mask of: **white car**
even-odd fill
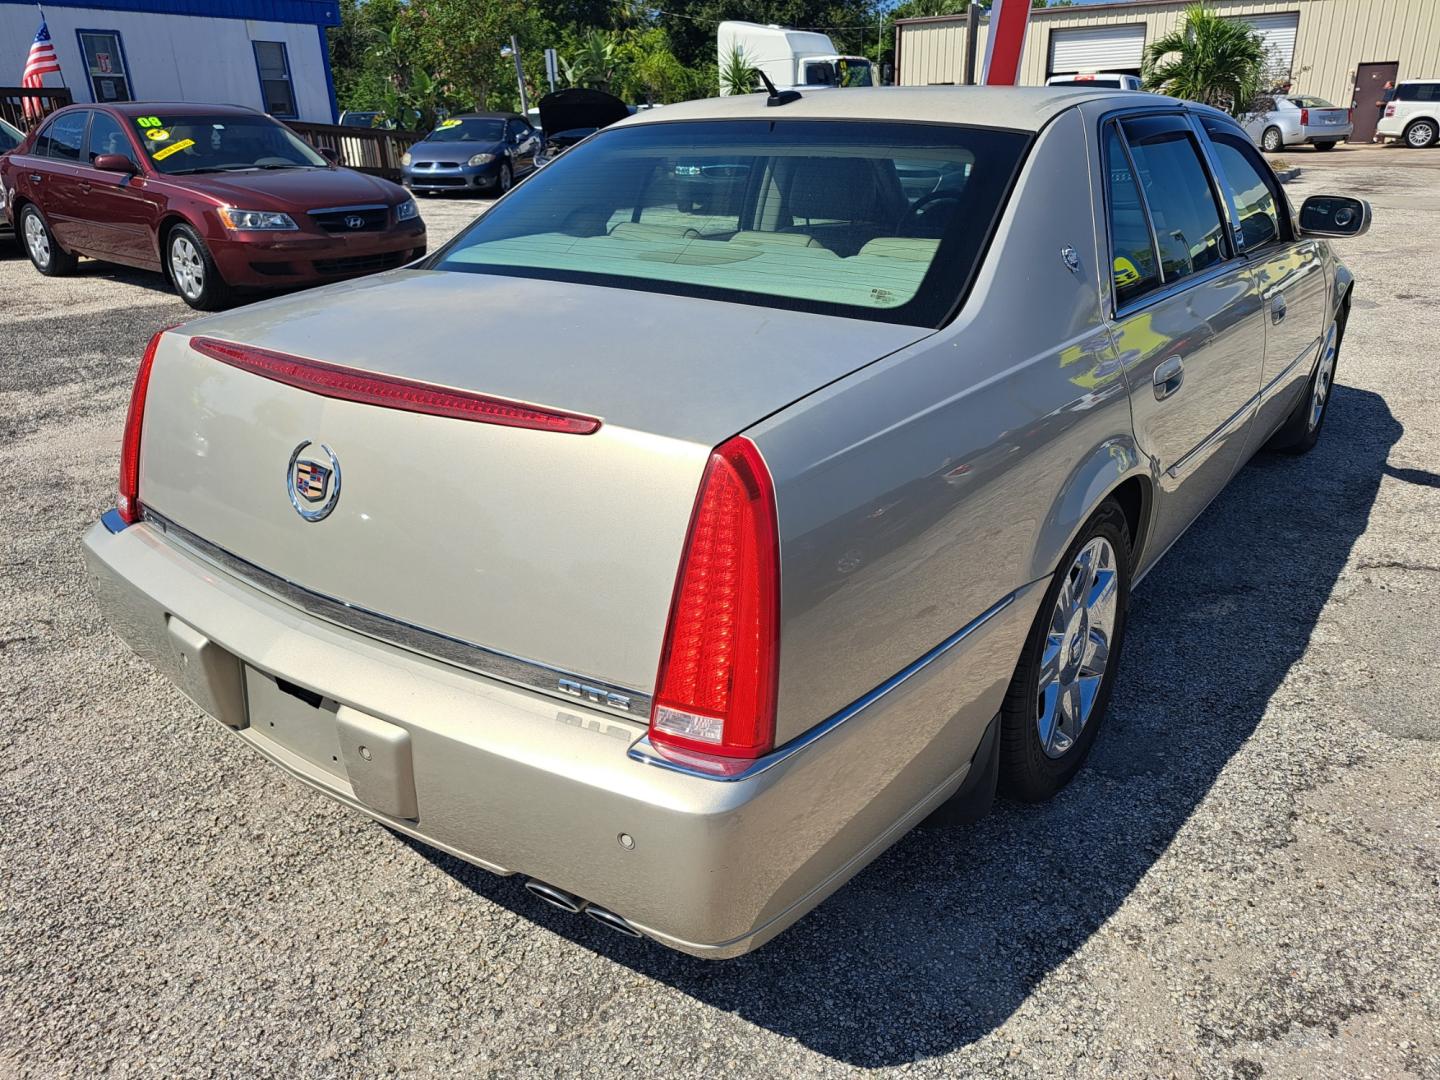
[[[1383,116],[1377,126],[1377,134],[1386,139],[1400,139],[1413,149],[1434,146],[1440,138],[1440,80],[1405,80],[1397,84],[1394,97],[1386,106]]]
[[[1097,72],[1085,72],[1053,75],[1047,79],[1047,85],[1058,86],[1076,85],[1091,89],[1115,89],[1139,91],[1143,89],[1140,78],[1132,74]]]
[[[1287,147],[1310,143],[1318,150],[1330,150],[1339,142],[1348,139],[1353,130],[1350,111],[1319,97],[1294,95],[1290,96],[1276,96],[1270,109],[1248,114],[1242,118],[1242,125],[1258,146],[1268,153],[1276,153]]]

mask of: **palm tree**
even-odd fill
[[[1144,56],[1143,77],[1145,89],[1218,107],[1238,116],[1247,112],[1266,88],[1267,57],[1262,38],[1244,20],[1223,18],[1198,3],[1186,9],[1182,26],[1147,46]]]
[[[723,93],[734,95],[742,95],[754,92],[758,68],[751,64],[740,47],[735,45],[731,50],[719,72],[719,79]]]

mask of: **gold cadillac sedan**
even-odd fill
[[[118,503],[84,539],[94,589],[118,634],[239,739],[324,794],[495,874],[519,874],[540,900],[701,957],[733,957],[791,925],[927,816],[965,822],[987,811],[997,786],[1023,800],[1048,798],[1073,778],[1097,738],[1121,658],[1129,591],[1257,449],[1308,450],[1322,432],[1354,282],[1327,240],[1365,231],[1370,207],[1345,196],[1314,197],[1296,212],[1242,130],[1223,113],[1151,95],[1060,87],[1029,89],[924,88],[743,96],[671,106],[605,128],[511,191],[441,251],[395,272],[198,320],[154,336],[141,362],[123,438]]]

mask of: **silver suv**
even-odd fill
[[[1434,146],[1440,138],[1440,79],[1402,81],[1396,85],[1394,97],[1386,106],[1382,117],[1377,126],[1377,134],[1385,139],[1399,139],[1412,148],[1422,148]]]

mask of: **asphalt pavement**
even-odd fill
[[[973,828],[914,832],[815,912],[759,953],[724,964],[694,960],[543,907],[520,887],[412,843],[306,789],[245,749],[118,642],[95,611],[85,583],[78,539],[113,500],[120,433],[137,360],[151,332],[190,314],[154,275],[85,263],[74,278],[42,279],[17,252],[0,255],[0,1076],[844,1076],[878,1068],[934,1077],[1440,1077],[1440,380],[1436,376],[1440,151],[1286,152],[1303,170],[1291,193],[1357,192],[1376,206],[1372,233],[1338,246],[1360,280],[1325,435],[1309,457],[1257,457],[1137,590],[1113,708],[1087,769],[1048,806],[1002,805]],[[430,199],[420,204],[437,244],[483,205]]]

